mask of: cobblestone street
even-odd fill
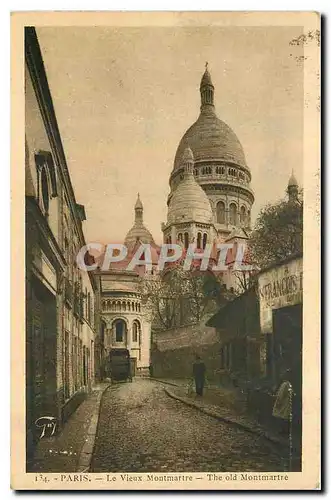
[[[275,446],[263,438],[236,428],[206,415],[167,396],[162,385],[156,382],[144,379],[137,379],[130,383],[125,383],[112,386],[105,392],[101,406],[99,422],[91,468],[91,472],[150,472],[209,471],[213,472],[238,471],[285,471],[285,463]]]

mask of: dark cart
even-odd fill
[[[110,378],[112,383],[116,381],[128,381],[132,382],[131,363],[130,358],[130,354],[128,350],[129,349],[119,348],[117,349],[111,349],[109,355]]]

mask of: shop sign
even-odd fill
[[[280,266],[275,267],[259,275],[259,281],[260,320],[262,333],[272,333],[272,310],[297,304],[302,303],[303,277],[302,258],[299,258]]]

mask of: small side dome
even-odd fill
[[[292,169],[292,173],[288,183],[288,187],[298,187],[298,183],[294,175],[293,171]]]

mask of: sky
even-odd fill
[[[237,135],[244,149],[247,164],[251,171],[255,201],[252,211],[253,222],[262,206],[284,197],[287,183],[293,169],[298,182],[302,186],[303,156],[303,65],[300,59],[302,48],[288,43],[302,33],[300,27],[145,27],[48,27],[36,28],[68,166],[77,202],[85,206],[87,219],[83,224],[87,242],[122,242],[134,221],[134,205],[139,191],[144,207],[144,221],[157,243],[162,243],[161,222],[166,222],[169,179],[177,147],[183,134],[198,119],[200,102],[199,84],[207,61],[215,89],[215,106],[218,117],[229,125]]]

